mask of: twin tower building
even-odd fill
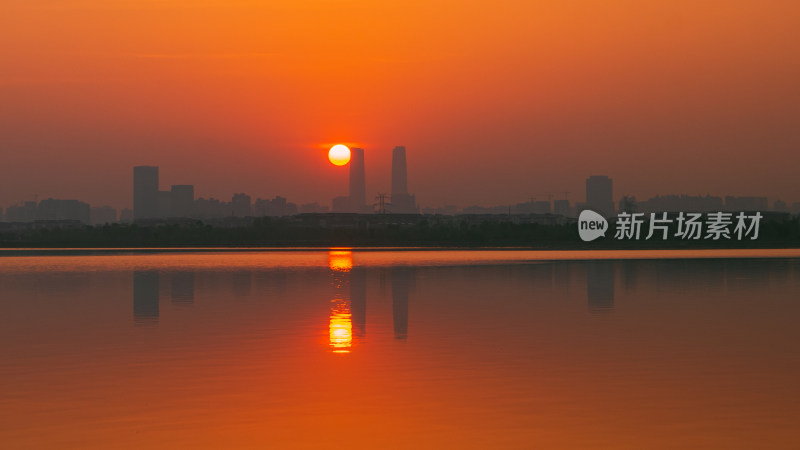
[[[394,147],[392,160],[391,197],[386,201],[381,201],[379,209],[374,207],[372,195],[368,200],[366,192],[364,150],[360,148],[352,148],[351,153],[349,181],[349,195],[333,199],[333,211],[345,213],[372,213],[377,211],[398,214],[415,214],[419,212],[414,195],[408,194],[406,155],[405,146]],[[138,166],[133,169],[134,211],[134,220],[172,217],[192,217],[198,214],[194,197],[194,187],[190,185],[173,185],[171,191],[159,191],[159,168],[155,166]],[[250,197],[243,194],[236,194],[230,207],[235,210],[238,197],[245,197],[245,212],[237,215],[246,216],[251,214]]]
[[[338,197],[333,200],[333,212],[371,213],[376,211],[371,200],[368,204],[366,192],[365,171],[364,149],[354,147],[351,151],[349,182],[349,197]],[[414,195],[409,194],[407,184],[406,150],[404,146],[398,146],[393,149],[392,160],[391,191],[389,202],[385,206],[386,212],[397,214],[415,214],[419,212]]]

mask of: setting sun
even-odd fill
[[[329,151],[328,156],[331,163],[338,166],[342,166],[348,163],[350,160],[351,153],[349,148],[342,144],[337,144],[332,147]]]

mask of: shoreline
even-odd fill
[[[486,253],[509,252],[530,258],[526,259],[513,258],[517,261],[600,260],[673,259],[723,259],[752,258],[800,258],[800,248],[695,248],[611,249],[607,248],[587,249],[545,249],[525,247],[141,247],[126,248],[0,248],[0,258],[23,257],[70,256],[158,255],[201,254],[274,253],[314,253],[336,251],[344,251],[363,254],[384,252],[437,253],[465,252]]]

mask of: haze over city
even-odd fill
[[[514,2],[500,4],[442,1],[389,4],[360,1],[342,2],[162,1],[70,2],[6,1],[0,8],[0,53],[4,69],[0,77],[0,146],[3,156],[0,206],[37,198],[73,198],[118,208],[132,207],[131,166],[158,164],[168,184],[194,184],[196,197],[229,198],[238,191],[269,199],[278,194],[300,204],[347,195],[347,170],[330,165],[325,154],[335,142],[365,149],[367,194],[390,191],[391,149],[400,144],[408,147],[408,184],[422,206],[514,204],[549,192],[572,191],[571,201],[582,201],[582,185],[590,174],[607,174],[613,178],[615,200],[628,193],[643,199],[659,194],[764,196],[791,202],[800,200],[796,171],[800,158],[800,92],[796,81],[800,75],[800,5],[795,3],[634,1]]]
[[[539,448],[795,449],[800,441],[800,182],[800,0],[0,0],[0,424],[0,449],[314,448],[444,450]]]

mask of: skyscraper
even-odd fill
[[[606,217],[613,216],[615,211],[613,199],[612,180],[606,176],[595,175],[589,177],[586,181],[586,208],[593,210]]]
[[[136,166],[133,170],[133,192],[134,220],[147,219],[158,217],[159,209],[158,196],[159,198],[159,170],[157,166]]]
[[[391,203],[390,212],[395,213],[405,214],[418,213],[415,200],[414,195],[409,195],[407,185],[407,174],[406,151],[404,146],[396,146],[393,151],[392,160],[392,178]]]
[[[391,190],[392,197],[408,194],[407,183],[406,151],[404,146],[397,146],[393,149],[392,160],[392,167]]]
[[[351,153],[349,181],[349,192],[350,208],[352,212],[361,213],[368,212],[366,204],[365,170],[364,153],[364,149],[358,148],[352,148]]]

